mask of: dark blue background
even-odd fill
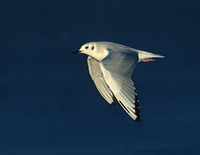
[[[105,0],[87,0],[83,1],[65,0],[39,0],[0,0],[0,155],[54,155],[77,154],[104,154],[167,155],[200,154],[200,104],[199,100],[200,84],[200,60],[200,4],[199,0],[188,1],[184,0],[155,0],[151,1],[147,0],[140,1],[132,0],[117,0],[113,1]],[[111,106],[99,95],[89,75],[85,55],[72,55],[73,51],[79,49],[81,45],[90,41],[110,41],[127,45],[136,48],[167,56],[165,59],[160,59],[152,63],[140,63],[134,71],[133,78],[139,95],[141,110],[142,121],[138,123],[132,120],[122,109],[119,105]]]

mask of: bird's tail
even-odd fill
[[[164,58],[165,56],[160,55],[151,53],[149,52],[144,51],[140,50],[134,49],[137,53],[138,51],[139,62],[145,60],[145,59],[158,58]]]

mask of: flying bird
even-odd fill
[[[78,53],[82,53],[88,55],[88,59],[87,59],[89,70],[90,75],[99,92],[104,99],[110,104],[115,104],[117,101],[121,106],[128,114],[133,120],[137,121],[141,121],[139,102],[135,87],[133,82],[131,78],[132,73],[138,62],[146,62],[155,61],[154,57],[155,58],[164,58],[164,56],[136,49],[123,45],[115,43],[109,42],[90,42],[83,45],[78,51],[74,52],[74,54]]]

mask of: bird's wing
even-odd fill
[[[95,84],[99,92],[106,101],[110,104],[114,104],[116,103],[116,99],[106,83],[104,79],[103,74],[100,68],[100,62],[93,58],[89,56],[87,60],[89,69],[89,74],[90,72],[91,77]]]
[[[121,52],[113,51],[109,50],[109,54],[100,62],[100,66],[103,73],[104,78],[107,84],[122,107],[131,117],[132,118],[137,121],[140,121],[140,114],[137,93],[131,78],[132,73],[138,61],[138,54],[134,52],[127,51],[125,52]]]

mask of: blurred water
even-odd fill
[[[180,1],[176,0],[158,1],[103,1],[65,1],[61,0],[55,1],[19,1],[0,1],[0,69],[1,73],[0,80],[0,154],[4,155],[27,154],[55,155],[74,154],[134,154],[138,155],[173,154],[200,154],[199,132],[200,128],[199,98],[200,87],[199,78],[200,74],[199,69],[200,63],[199,59],[200,23],[199,1]],[[89,75],[85,55],[72,55],[71,53],[79,48],[83,43],[95,40],[104,40],[124,44],[136,48],[167,56],[166,58],[152,63],[140,63],[134,71],[133,78],[139,95],[142,119],[140,123],[132,121],[119,105],[113,106],[108,105],[98,93]]]

